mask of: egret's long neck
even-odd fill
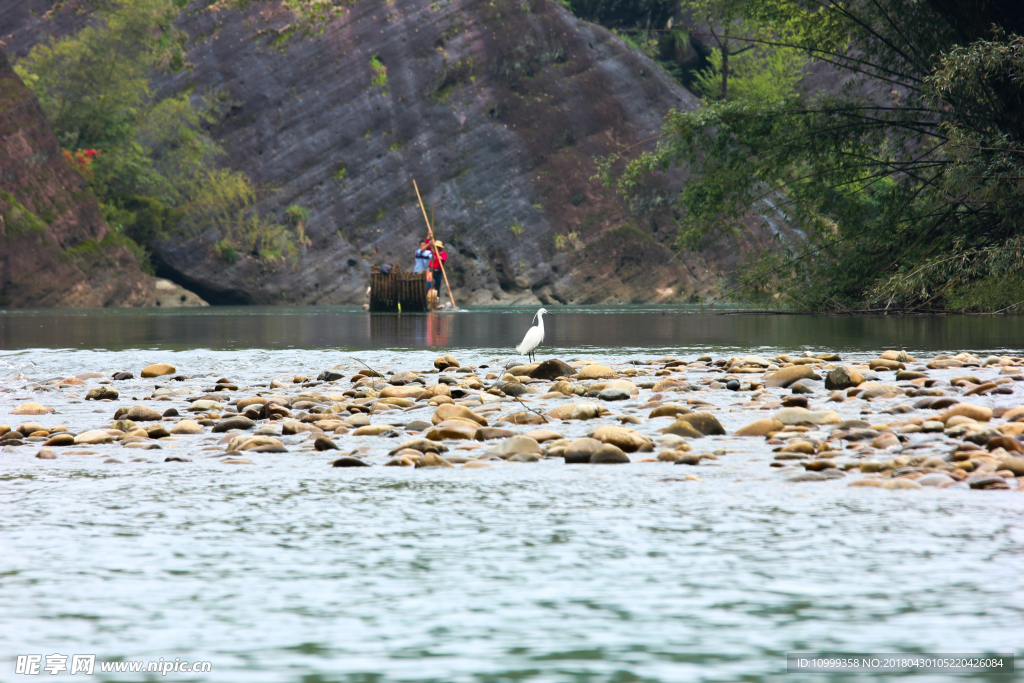
[[[538,325],[537,325],[542,334],[543,334],[544,329],[543,320],[543,313],[538,313],[537,317],[538,321]]]

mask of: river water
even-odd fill
[[[766,448],[715,436],[734,455],[693,469],[655,462],[616,467],[570,467],[554,461],[479,469],[329,468],[324,453],[261,454],[255,466],[222,466],[190,447],[191,463],[133,462],[111,465],[94,456],[35,460],[36,447],[7,448],[0,459],[0,681],[33,680],[13,673],[17,654],[96,654],[98,659],[212,661],[210,674],[103,674],[94,680],[495,683],[513,681],[576,683],[895,680],[899,675],[787,674],[786,652],[1024,653],[1024,493],[951,489],[896,491],[849,487],[842,481],[792,485],[767,472]],[[488,310],[417,316],[372,316],[346,309],[211,309],[195,312],[0,312],[0,423],[40,422],[79,431],[108,425],[114,408],[38,387],[47,380],[89,372],[137,371],[150,362],[170,362],[202,387],[221,375],[253,388],[271,377],[315,374],[335,365],[424,370],[442,350],[471,365],[502,364],[530,323],[532,310]],[[610,364],[671,354],[681,358],[828,351],[863,360],[889,347],[929,356],[940,351],[1023,354],[1024,318],[828,318],[804,316],[703,315],[662,307],[553,310],[541,356]],[[1015,680],[1012,674],[945,675],[915,674],[915,681]],[[30,418],[6,415],[25,399],[55,407],[56,414]],[[124,386],[123,398],[153,390],[149,379]],[[1020,389],[1002,404],[1024,405]],[[64,672],[46,679],[78,680]]]

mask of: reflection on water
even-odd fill
[[[268,307],[214,308],[198,310],[158,311],[0,311],[0,349],[47,348],[115,349],[142,348],[182,349],[285,348],[449,348],[512,349],[530,326],[535,308],[481,308],[452,313],[370,315],[354,307],[317,307],[295,308]],[[662,306],[624,306],[620,307],[551,307],[553,316],[546,320],[546,346],[550,349],[610,348],[750,350],[760,348],[802,349],[813,348],[843,351],[866,351],[893,347],[910,351],[961,351],[1012,350],[1024,347],[1024,316],[886,316],[852,317],[786,315],[702,314],[693,308]]]

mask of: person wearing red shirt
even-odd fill
[[[448,256],[444,248],[443,242],[439,240],[434,240],[433,245],[434,249],[431,251],[435,254],[429,264],[433,277],[433,284],[434,288],[440,291],[440,283],[443,278],[442,273],[442,263],[446,262]]]

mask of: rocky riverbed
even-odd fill
[[[295,456],[322,462],[326,477],[336,468],[389,467],[470,469],[616,465],[627,467],[673,467],[671,475],[697,486],[710,474],[774,480],[795,486],[847,486],[898,489],[1019,490],[1024,467],[1024,359],[1014,356],[980,357],[967,353],[915,357],[894,350],[850,361],[832,353],[716,358],[709,356],[616,359],[577,358],[511,366],[497,360],[467,364],[447,353],[426,364],[422,354],[397,355],[375,367],[347,360],[317,373],[257,370],[200,372],[166,363],[48,378],[26,371],[0,379],[0,397],[10,422],[0,428],[3,461],[46,467],[56,459],[109,467],[286,467]]]

